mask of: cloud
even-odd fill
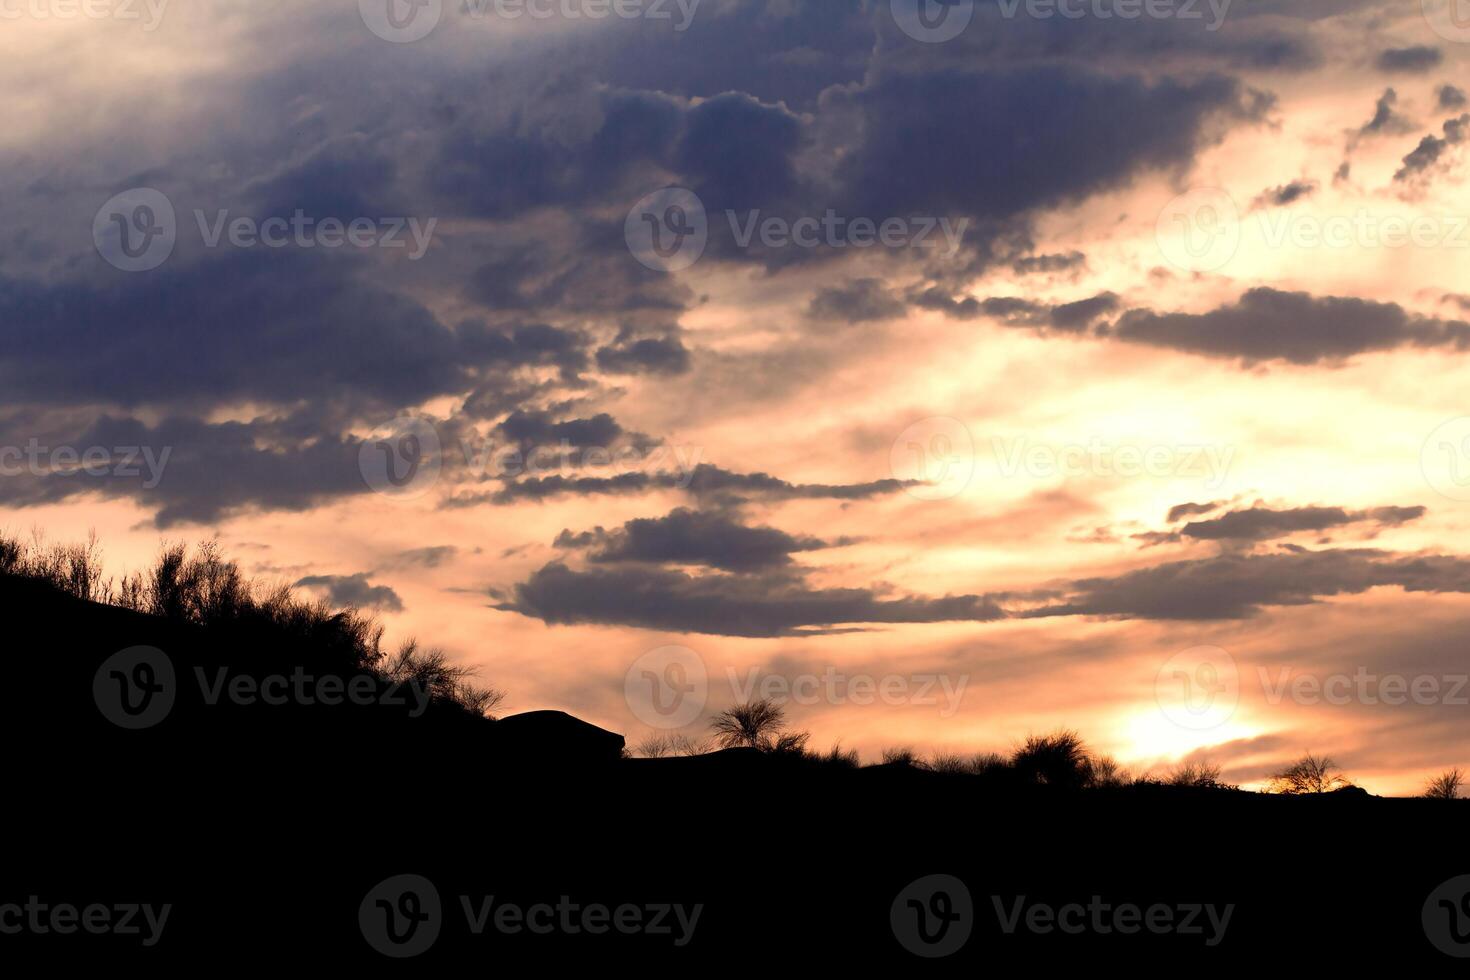
[[[1409,592],[1470,593],[1470,561],[1456,556],[1426,555],[1403,557],[1368,549],[1312,551],[1299,549],[1264,555],[1227,553],[1204,559],[1166,563],[1113,576],[1075,580],[1061,588],[1062,598],[1016,614],[1028,619],[1076,615],[1159,620],[1240,620],[1260,614],[1265,607],[1307,605],[1331,596],[1359,594],[1376,587],[1397,587]]]
[[[612,531],[597,530],[576,535],[564,530],[555,543],[562,548],[590,549],[589,560],[596,563],[635,562],[703,565],[728,571],[751,571],[790,565],[792,553],[830,548],[835,545],[807,535],[792,535],[775,528],[746,526],[722,514],[701,512],[680,508],[661,518],[635,519]]]
[[[1412,46],[1403,48],[1389,49],[1382,51],[1377,58],[1377,66],[1382,71],[1392,73],[1423,73],[1439,66],[1443,60],[1443,54],[1438,48],[1426,46]]]
[[[894,319],[902,316],[907,309],[906,304],[880,279],[871,277],[852,280],[840,286],[822,288],[812,300],[808,310],[809,315],[816,318],[847,321],[852,323]]]
[[[1218,75],[1186,82],[1166,78],[1150,84],[1137,77],[1112,77],[1062,65],[1002,71],[939,70],[920,74],[895,72],[879,75],[862,88],[833,95],[831,109],[857,112],[862,121],[863,140],[844,156],[836,171],[854,213],[889,216],[931,214],[1003,220],[1119,186],[1143,170],[1176,168],[1191,162],[1197,149],[1208,140],[1207,123],[1214,117],[1241,119],[1258,117],[1236,82]],[[1078,168],[1074,161],[1086,158],[1089,166]]]
[[[1253,206],[1257,208],[1272,206],[1285,206],[1310,196],[1318,190],[1317,181],[1302,179],[1298,179],[1262,192],[1255,200]]]
[[[508,481],[495,493],[482,496],[460,496],[451,505],[466,506],[481,503],[507,504],[520,500],[536,500],[565,495],[588,496],[635,494],[661,490],[682,490],[693,496],[736,502],[748,498],[769,500],[820,499],[855,500],[896,493],[918,482],[890,479],[851,484],[797,484],[763,473],[739,473],[701,462],[690,471],[683,473],[627,472],[608,477],[567,477],[559,475]]]
[[[359,608],[371,608],[381,611],[402,612],[405,606],[395,591],[391,587],[371,585],[365,572],[349,576],[331,575],[317,575],[300,578],[293,587],[322,591],[331,603],[337,606]]]
[[[1447,110],[1461,109],[1470,103],[1464,91],[1453,85],[1446,84],[1439,87],[1436,92],[1439,108]]]
[[[1180,529],[1182,537],[1209,540],[1262,541],[1304,531],[1320,531],[1369,521],[1381,527],[1392,527],[1421,518],[1427,512],[1423,506],[1402,507],[1392,506],[1350,512],[1340,507],[1309,506],[1279,510],[1258,506],[1248,509],[1233,511],[1214,519],[1190,522]]]
[[[1393,175],[1396,182],[1409,181],[1429,171],[1443,156],[1450,147],[1463,143],[1470,132],[1470,112],[1454,119],[1446,120],[1443,125],[1443,138],[1427,134],[1415,149],[1403,159],[1403,166]]]
[[[935,286],[913,297],[914,304],[922,308],[938,310],[958,319],[969,319],[982,316],[991,317],[1011,326],[1048,327],[1067,333],[1082,332],[1104,315],[1117,309],[1121,299],[1111,291],[1081,300],[1060,304],[1044,304],[1017,297],[990,297],[980,301],[972,297],[956,300]]]
[[[597,365],[604,372],[617,374],[675,375],[687,373],[691,365],[691,354],[679,337],[673,334],[655,337],[637,337],[632,330],[623,330],[615,342],[598,350],[596,356]]]
[[[1173,523],[1184,517],[1214,512],[1225,505],[1225,500],[1207,503],[1185,503],[1176,505],[1169,510],[1166,518],[1169,523]]]
[[[871,589],[813,589],[797,578],[782,573],[753,575],[691,574],[676,570],[648,567],[592,568],[581,572],[559,562],[546,565],[514,588],[512,598],[495,606],[554,625],[585,624],[620,625],[647,629],[744,637],[812,636],[870,624],[927,623],[953,621],[993,621],[1005,615],[995,601],[976,595],[884,598]]]
[[[409,567],[438,568],[454,558],[460,549],[451,545],[442,546],[431,546],[399,552],[389,561],[389,567]]]
[[[1460,351],[1470,345],[1470,326],[1461,321],[1445,321],[1408,313],[1399,305],[1355,298],[1323,297],[1262,287],[1248,290],[1237,303],[1203,313],[1159,313],[1135,308],[1122,315],[1109,331],[1116,339],[1222,358],[1237,358],[1246,363],[1276,360],[1302,365],[1341,361],[1356,354],[1405,347],[1449,347]]]

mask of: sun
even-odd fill
[[[1120,761],[1157,763],[1177,760],[1200,750],[1230,742],[1254,737],[1261,733],[1253,727],[1235,719],[1227,720],[1211,727],[1197,728],[1182,726],[1162,712],[1155,704],[1126,714],[1120,724],[1123,746],[1120,750]]]

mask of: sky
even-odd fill
[[[1370,791],[1411,795],[1438,770],[1469,765],[1470,557],[1459,550],[1470,520],[1469,285],[1470,5],[1452,0],[375,0],[0,0],[0,80],[8,94],[0,154],[0,527],[63,542],[96,530],[114,573],[145,566],[164,541],[216,540],[251,576],[380,615],[391,643],[417,636],[508,692],[503,711],[561,708],[628,736],[703,735],[714,712],[754,696],[775,696],[818,747],[973,754],[1066,726],[1137,773],[1205,759],[1250,788],[1304,751],[1329,754]]]

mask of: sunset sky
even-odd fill
[[[143,567],[164,540],[217,539],[250,575],[379,612],[389,636],[441,646],[508,693],[505,712],[559,707],[639,741],[662,730],[696,734],[752,685],[794,683],[790,722],[875,761],[886,746],[971,754],[1065,725],[1136,772],[1206,758],[1247,787],[1305,750],[1329,754],[1371,792],[1413,794],[1434,771],[1470,763],[1470,553],[1470,124],[1470,4],[1462,0],[1017,0],[523,0],[0,0],[0,74],[8,106],[0,138],[0,528],[70,541],[96,529],[113,572]],[[697,700],[669,729],[636,693],[652,676]]]

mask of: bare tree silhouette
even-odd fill
[[[1270,779],[1271,791],[1285,795],[1321,794],[1354,785],[1342,774],[1341,768],[1329,757],[1307,753],[1295,762],[1272,775]]]
[[[1438,799],[1458,799],[1464,780],[1464,773],[1457,767],[1448,770],[1432,778],[1427,782],[1424,794],[1425,798]]]

